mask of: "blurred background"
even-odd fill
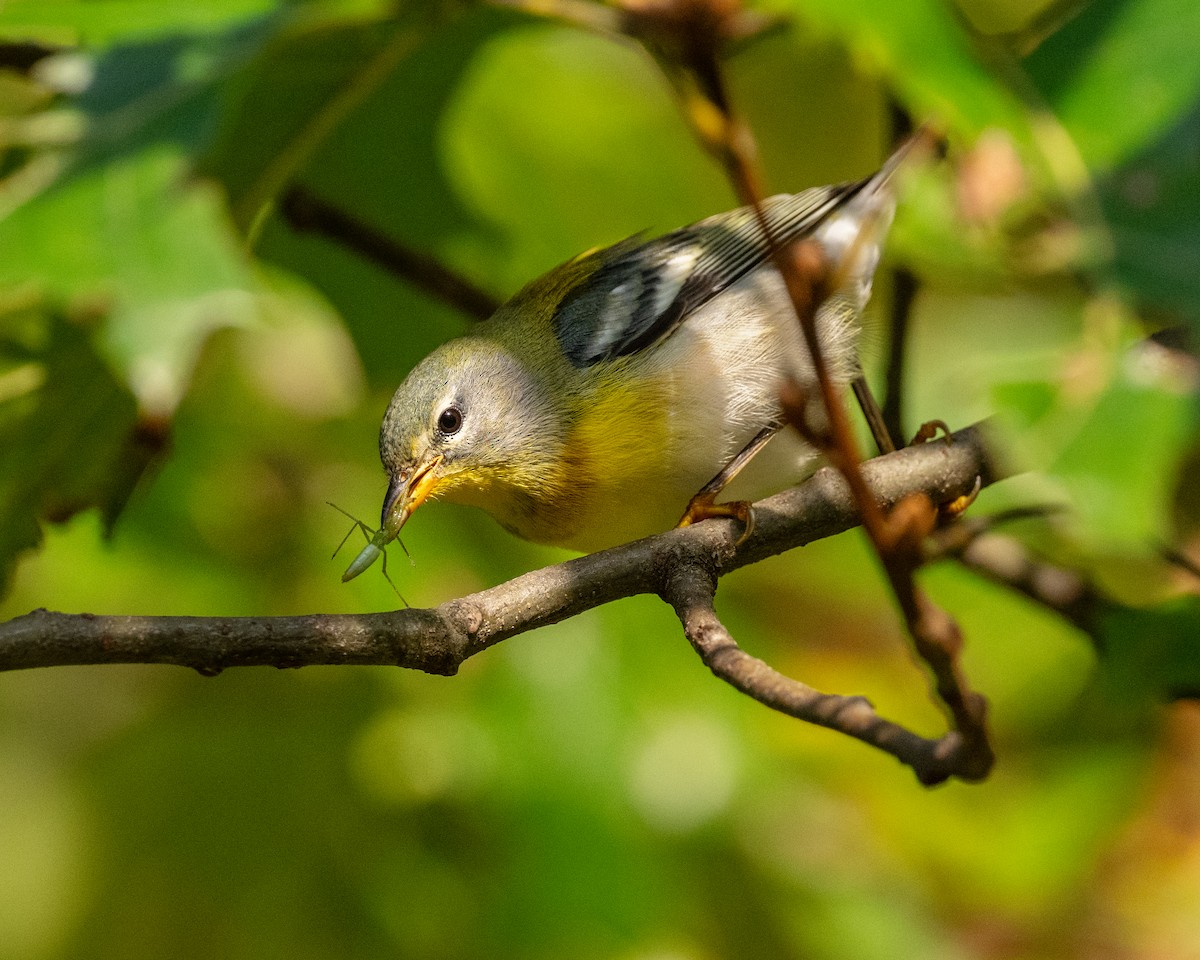
[[[949,563],[926,570],[922,582],[962,622],[970,681],[990,698],[999,764],[986,783],[922,789],[906,768],[854,741],[774,714],[712,678],[658,600],[630,599],[500,644],[448,679],[379,668],[243,669],[206,679],[172,667],[61,668],[0,676],[0,958],[603,958],[663,960],[734,958],[1200,958],[1200,723],[1199,580],[1159,557],[1163,543],[1200,562],[1195,336],[1200,320],[1200,7],[1192,0],[775,0],[754,8],[783,19],[727,62],[735,102],[755,131],[771,193],[865,176],[889,150],[889,99],[947,129],[951,155],[908,183],[887,259],[917,275],[905,396],[908,429],[934,416],[958,427],[991,415],[1021,475],[982,493],[973,515],[1033,503],[1062,509],[1009,527],[1034,553],[1092,576],[1112,604],[1090,637],[1058,615]],[[390,393],[417,359],[470,322],[335,242],[290,228],[277,202],[295,184],[411,247],[432,253],[499,298],[568,256],[641,230],[667,230],[734,205],[723,175],[694,140],[655,64],[634,44],[513,10],[466,2],[8,0],[0,23],[0,620],[40,608],[101,613],[248,615],[387,610],[399,602],[378,571],[341,585],[348,554],[329,559],[350,524],[326,500],[372,522],[384,491],[376,431]],[[933,737],[944,729],[862,536],[851,531],[722,580],[718,610],[746,650],[820,689],[868,695],[883,713]],[[482,514],[437,503],[416,515],[389,570],[411,605],[433,605],[567,556],[512,539]],[[881,273],[865,348],[873,377],[886,345],[891,282]]]

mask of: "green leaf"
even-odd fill
[[[1048,472],[1065,483],[1071,494],[1071,502],[1095,545],[1117,545],[1140,552],[1152,542],[1169,536],[1169,508],[1179,450],[1198,420],[1196,400],[1185,382],[1175,381],[1165,351],[1151,344],[1134,349],[1122,362],[1112,382],[1085,414],[1073,424],[1072,434]]]
[[[169,416],[186,390],[199,348],[213,328],[246,323],[254,314],[254,278],[227,222],[219,195],[208,185],[191,180],[191,156],[212,134],[227,79],[264,38],[265,23],[238,24],[214,36],[173,37],[112,47],[96,61],[94,82],[72,103],[84,121],[84,136],[69,150],[36,153],[14,179],[43,168],[50,174],[0,221],[0,287],[32,284],[54,300],[99,303],[108,317],[101,339],[105,353],[133,389],[144,409]]]
[[[1112,169],[1166,133],[1200,98],[1200,60],[1195,39],[1200,35],[1200,5],[1190,0],[1095,0],[1045,42],[1026,61],[1027,69],[1091,169]]]
[[[279,0],[189,0],[187,4],[163,3],[158,0],[9,0],[0,11],[0,35],[66,46],[82,45],[93,49],[135,39],[142,40],[169,34],[215,32],[225,29],[229,22],[265,13],[279,6]]]
[[[1099,689],[1114,701],[1130,704],[1161,703],[1164,699],[1200,698],[1200,596],[1187,596],[1148,608],[1119,607],[1106,612],[1101,619],[1098,640],[1101,649]]]
[[[296,180],[353,216],[418,249],[444,254],[450,238],[466,233],[495,235],[463,204],[445,169],[442,145],[445,109],[483,44],[522,19],[506,11],[476,9],[433,30],[426,19],[409,16],[398,23],[335,24],[282,36],[247,76],[244,90],[203,168],[225,186],[241,226],[252,229],[286,183]],[[277,215],[266,218],[254,235],[258,254],[304,275],[336,304],[353,335],[369,375],[391,386],[421,355],[461,327],[461,318],[329,240],[296,234]],[[415,316],[414,322],[381,322],[380,318]]]
[[[1200,338],[1200,192],[1195,188],[1200,181],[1200,109],[1195,109],[1156,143],[1131,158],[1097,185],[1113,239],[1116,278],[1140,305],[1174,314],[1173,322],[1189,323],[1195,337]]]
[[[304,26],[277,37],[240,81],[239,93],[218,138],[206,158],[204,169],[224,183],[237,224],[246,230],[287,183],[303,173],[309,162],[344,121],[367,101],[421,42],[427,30],[423,23],[370,22]]]
[[[185,183],[185,158],[167,146],[103,166],[26,205],[0,224],[0,246],[13,253],[0,260],[0,286],[31,284],[51,296],[96,304],[110,314],[98,340],[108,358],[134,390],[144,408],[165,416],[175,408],[187,388],[198,351],[209,333],[220,326],[245,324],[254,314],[251,274],[228,230],[218,196],[203,184]]]
[[[1093,562],[1104,556],[1150,559],[1154,543],[1170,540],[1172,494],[1178,482],[1179,453],[1200,420],[1200,412],[1190,371],[1167,350],[1147,341],[1110,358],[1095,353],[1075,357],[1075,379],[1054,386],[1040,382],[1013,382],[992,392],[1007,426],[1006,439],[1018,465],[1038,468],[1038,498],[1069,507],[1066,526],[1078,552],[1076,562]]]
[[[1018,134],[1026,128],[1025,112],[1017,99],[993,76],[977,54],[972,38],[950,4],[935,0],[914,0],[904,3],[876,0],[848,4],[842,0],[780,0],[772,5],[792,11],[800,23],[834,33],[844,41],[861,61],[882,74],[915,116],[935,118],[971,140],[989,126],[1002,126]]]
[[[39,519],[61,521],[86,507],[99,507],[110,525],[151,458],[153,448],[138,440],[135,402],[98,355],[85,331],[52,312],[21,310],[0,315],[0,579],[0,588],[6,583],[17,554],[40,543]]]

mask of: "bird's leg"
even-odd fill
[[[956,519],[974,503],[982,487],[982,478],[977,477],[974,487],[971,491],[950,501],[938,504],[939,516],[942,521],[946,522]],[[941,420],[933,420],[923,423],[911,441],[911,446],[931,442],[941,431],[947,444],[951,443],[952,432],[947,424]]]
[[[860,373],[852,382],[853,391],[865,419],[870,429],[880,455],[895,452],[897,441],[892,438],[885,423],[884,415],[871,390],[864,376]]]
[[[684,527],[713,517],[731,517],[740,520],[745,528],[737,541],[739,545],[750,536],[754,526],[752,507],[748,501],[737,501],[720,504],[716,503],[716,499],[741,471],[782,427],[783,422],[773,422],[758,432],[690,501],[676,527]]]

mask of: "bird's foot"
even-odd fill
[[[967,493],[948,501],[937,505],[939,522],[951,522],[961,515],[974,503],[980,492],[982,485],[982,477],[976,477],[973,489]],[[940,431],[944,440],[948,445],[953,443],[952,431],[943,420],[931,420],[922,424],[912,439],[910,446],[927,443],[935,439]]]
[[[982,488],[982,478],[977,476],[972,490],[952,500],[938,505],[939,516],[944,521],[954,520],[962,514],[974,503]]]
[[[724,503],[715,503],[715,493],[702,491],[693,497],[676,527],[683,528],[710,518],[732,518],[742,521],[743,531],[736,541],[735,546],[740,546],[752,533],[754,526],[754,517],[752,505],[749,501],[735,501]]]

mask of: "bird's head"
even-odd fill
[[[490,501],[528,482],[561,442],[563,430],[552,392],[547,391],[541,379],[503,345],[486,337],[468,337],[446,343],[423,360],[396,390],[383,419],[380,436],[380,455],[389,479],[379,530],[342,576],[344,581],[357,576],[379,557],[384,546],[394,540],[413,512],[429,497],[440,496],[489,508]]]

